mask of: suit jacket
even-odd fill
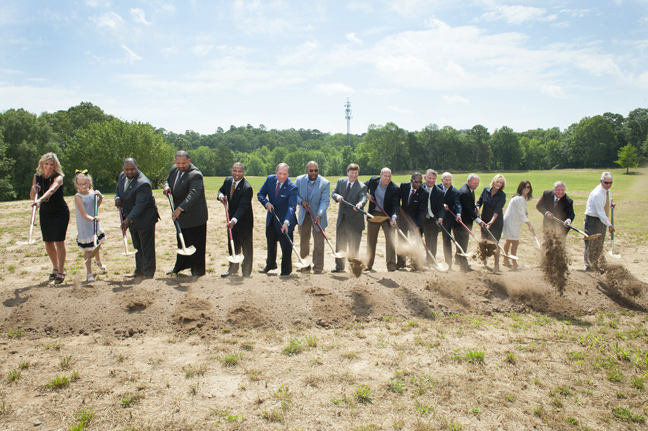
[[[340,196],[346,201],[354,205],[360,203],[363,209],[367,201],[366,192],[367,194],[367,186],[358,180],[355,181],[348,194],[345,199],[344,198],[348,184],[349,184],[348,177],[343,177],[338,180],[331,198],[336,202]],[[352,229],[361,230],[365,229],[364,215],[343,203],[339,204],[336,227],[339,227],[342,223],[349,224]]]
[[[573,223],[575,216],[573,208],[573,200],[566,195],[557,201],[555,209],[554,206],[554,194],[553,190],[545,190],[543,193],[536,206],[539,212],[544,215],[548,211],[552,212],[555,216],[563,221],[570,219]],[[566,233],[568,233],[570,229],[563,226],[560,222],[543,217],[543,228],[546,229],[550,227],[557,227],[562,226]]]
[[[139,170],[138,175],[131,180],[127,188],[125,190],[126,177],[123,172],[119,174],[115,194],[115,198],[121,201],[123,210],[124,218],[131,220],[131,229],[148,228],[155,225],[159,219],[158,211],[153,194],[151,184],[148,178]]]
[[[471,227],[474,219],[478,218],[476,211],[475,200],[474,192],[470,188],[466,182],[459,190],[459,199],[461,207],[461,218],[463,222],[466,226]]]
[[[289,232],[293,231],[296,225],[295,208],[297,204],[297,188],[293,182],[289,178],[282,184],[276,197],[275,193],[277,181],[277,176],[275,174],[268,176],[257,195],[258,200],[264,207],[269,201],[274,207],[275,213],[283,224],[286,219],[289,223]],[[280,232],[281,226],[275,219],[271,212],[267,212],[266,223],[268,227],[273,220],[275,228]]]
[[[251,234],[253,227],[253,213],[251,201],[253,194],[253,189],[249,182],[243,177],[237,186],[232,196],[230,197],[231,188],[233,183],[233,177],[228,176],[219,190],[219,200],[221,195],[226,197],[228,204],[228,212],[230,219],[236,218],[237,222],[233,227],[231,231],[243,232]]]
[[[403,210],[417,226],[421,227],[427,211],[427,201],[428,195],[426,191],[421,187],[413,193],[411,200],[409,198],[412,187],[411,182],[405,182],[401,183],[399,192],[401,201],[401,207]]]
[[[392,218],[398,215],[400,199],[400,191],[398,186],[392,181],[388,185],[386,189],[383,208],[388,215]],[[380,183],[380,177],[376,176],[365,182],[369,193],[375,198],[375,193]],[[368,211],[372,215],[374,211],[379,210],[373,202],[370,202]]]
[[[444,197],[443,190],[440,190],[436,185],[429,190],[424,184],[422,188],[425,190],[424,214],[430,218],[444,219],[445,213],[445,209],[443,205],[444,201]]]
[[[208,219],[208,213],[202,173],[191,163],[188,169],[176,183],[178,171],[176,166],[172,167],[170,173],[164,185],[170,187],[175,208],[181,208],[182,211],[178,219],[181,228],[190,228],[205,225]]]
[[[443,203],[447,205],[450,210],[456,215],[463,213],[459,197],[459,191],[452,184],[445,194],[443,199]],[[449,211],[447,213],[444,209],[444,220],[451,221],[455,219]],[[442,184],[437,184],[436,187],[440,190],[443,195],[444,192],[444,188]]]
[[[330,201],[330,182],[319,174],[312,187],[311,194],[311,199],[307,200],[308,192],[308,175],[304,174],[296,178],[295,182],[298,192],[297,196],[298,212],[298,223],[301,227],[306,216],[310,217],[307,211],[301,205],[302,199],[307,201],[314,216],[321,216],[320,226],[324,229],[328,226],[327,219],[327,211]],[[315,231],[319,231],[318,227],[314,227]]]

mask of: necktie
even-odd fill
[[[346,200],[348,197],[351,187],[351,185],[350,181],[347,185],[345,194],[344,199]]]
[[[609,218],[610,204],[610,194],[608,189],[606,192],[606,200],[604,208],[605,213]]]
[[[559,199],[558,199],[554,197],[554,201],[553,208],[555,209],[557,205],[557,203]]]
[[[183,175],[183,172],[178,171],[178,174],[176,180],[174,184],[173,190],[175,191]]]
[[[281,183],[277,182],[275,193],[275,199],[276,199],[279,193],[280,188],[280,184]]]
[[[230,199],[231,199],[236,188],[236,184],[233,180],[230,192],[230,197],[229,195]]]
[[[408,201],[408,209],[410,205],[414,194],[414,190],[413,188],[410,192],[409,198]]]
[[[130,179],[126,179],[126,181],[124,185],[124,191],[126,191],[127,190],[129,186],[131,181]]]

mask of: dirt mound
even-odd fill
[[[147,292],[139,288],[135,288],[124,292],[119,300],[120,305],[123,310],[130,312],[134,312],[143,310],[150,306],[153,303],[154,299],[150,292]]]
[[[227,323],[235,327],[247,329],[268,326],[271,320],[267,313],[262,308],[245,301],[244,301],[227,312]]]
[[[317,325],[325,327],[338,326],[345,323],[353,321],[355,316],[351,309],[351,305],[336,295],[330,290],[318,287],[312,287],[304,290],[304,293],[312,297],[312,303],[311,318]]]
[[[188,295],[178,303],[172,315],[173,321],[184,329],[195,329],[203,327],[207,321],[213,321],[212,307],[211,303],[203,299],[200,299],[194,296]]]
[[[626,268],[621,265],[607,263],[603,255],[599,261],[599,272],[604,275],[607,283],[615,288],[626,296],[636,297],[647,291],[648,285],[642,282],[632,275]]]
[[[569,273],[568,268],[570,261],[566,254],[564,237],[559,233],[546,231],[543,246],[543,253],[541,267],[550,283],[556,287],[561,295],[564,294],[566,284]]]
[[[476,258],[480,260],[485,264],[488,257],[494,256],[497,249],[497,244],[491,241],[482,240],[478,245],[478,250],[476,256]]]
[[[356,258],[352,258],[350,257],[348,258],[349,266],[353,275],[357,278],[361,276],[365,268],[365,263],[360,260]]]

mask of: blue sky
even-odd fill
[[[363,133],[370,124],[392,122],[412,132],[432,123],[462,129],[482,124],[491,131],[506,125],[519,132],[533,128],[566,127],[584,117],[612,111],[624,115],[637,107],[648,107],[648,0],[586,1],[516,1],[400,0],[396,1],[254,0],[203,1],[25,0],[1,0],[0,15],[0,111],[21,107],[35,113],[58,111],[87,100],[123,120],[147,122],[181,134],[187,129],[210,134],[220,127],[263,124],[268,128],[311,128],[333,133],[346,132],[344,105],[348,96],[352,104],[351,132]]]

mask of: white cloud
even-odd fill
[[[111,11],[103,14],[98,17],[93,17],[89,18],[96,23],[98,28],[107,28],[112,30],[116,30],[124,24],[124,20],[116,13]]]
[[[446,95],[442,96],[443,99],[446,103],[451,104],[468,104],[470,103],[469,99],[467,99],[456,94],[450,96]]]
[[[482,15],[481,19],[488,21],[503,20],[510,24],[519,25],[531,21],[552,21],[556,19],[557,15],[546,15],[546,9],[519,5],[512,6],[498,6],[493,10]]]
[[[395,106],[389,106],[386,108],[390,111],[395,112],[401,114],[413,114],[413,111],[412,111],[408,109]]]
[[[372,13],[374,10],[370,3],[365,1],[356,0],[352,0],[347,3],[346,8],[348,10],[354,12]]]
[[[329,83],[327,84],[317,84],[316,87],[318,91],[331,95],[341,93],[347,94],[356,92],[355,90],[349,86],[341,83]]]
[[[355,33],[351,32],[346,34],[345,37],[349,42],[361,45],[363,44],[362,40],[357,37]]]
[[[297,28],[296,23],[296,16],[292,15],[290,5],[286,4],[281,0],[275,0],[264,2],[257,0],[234,0],[233,13],[236,25],[243,31],[249,34],[263,34],[267,36],[273,36],[288,33]]]
[[[132,17],[134,22],[139,23],[146,25],[152,25],[152,22],[146,20],[146,18],[144,10],[137,8],[130,8],[130,13]]]
[[[648,24],[648,16],[644,17],[641,17],[640,20],[640,24],[643,26],[647,26]]]
[[[202,44],[194,46],[191,50],[194,55],[201,57],[207,56],[214,47],[213,45],[209,45]]]
[[[90,7],[106,7],[110,6],[110,2],[109,1],[101,0],[85,0],[85,4]]]
[[[567,99],[566,95],[561,87],[562,86],[554,85],[543,85],[540,91],[544,94],[557,99]]]
[[[122,48],[126,51],[127,55],[127,63],[128,61],[131,65],[132,64],[136,61],[143,60],[141,59],[143,58],[136,54],[125,45],[122,45]]]
[[[562,9],[559,11],[561,14],[565,14],[570,16],[573,17],[583,18],[584,17],[592,11],[589,9]]]

